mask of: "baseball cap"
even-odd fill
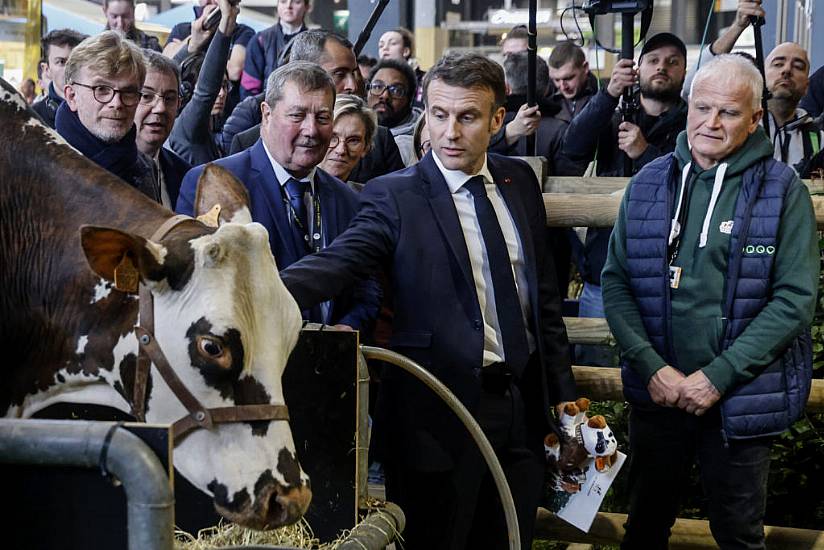
[[[673,46],[677,48],[686,60],[687,54],[686,47],[682,40],[672,33],[667,32],[663,32],[655,35],[646,40],[641,51],[641,56],[642,56],[649,52],[664,46]]]

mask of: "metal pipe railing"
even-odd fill
[[[111,422],[0,419],[0,463],[54,466],[74,466],[90,468],[104,468],[122,483],[127,496],[128,540],[129,550],[173,550],[174,499],[168,474],[150,448],[137,436]]]
[[[414,361],[400,354],[381,348],[366,346],[361,346],[361,353],[368,359],[375,359],[390,363],[401,368],[421,381],[441,398],[459,418],[467,429],[478,447],[490,470],[503,506],[507,526],[509,545],[510,550],[520,550],[521,546],[518,520],[512,496],[504,473],[492,447],[479,425],[465,407],[443,383]]]

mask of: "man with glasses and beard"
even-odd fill
[[[680,96],[686,72],[686,47],[678,37],[669,33],[660,33],[647,40],[642,49],[637,69],[632,60],[622,59],[615,65],[608,85],[590,99],[585,107],[571,122],[565,134],[563,153],[574,161],[596,161],[596,175],[601,176],[631,176],[651,161],[674,150],[677,136],[686,126],[687,105]],[[589,228],[583,237],[576,234],[571,238],[573,251],[584,285],[579,304],[579,317],[604,317],[600,276],[606,257],[611,230],[607,228]],[[625,89],[637,87],[638,108],[634,121],[626,121],[618,107]],[[591,348],[578,349],[577,360],[584,364],[602,365],[611,361],[611,354],[594,352]],[[625,160],[627,156],[631,159],[630,173],[625,173]]]
[[[414,71],[408,63],[394,59],[389,58],[381,60],[370,72],[367,87],[367,96],[368,106],[376,112],[380,126],[388,128],[394,138],[404,160],[404,164],[408,166],[416,161],[412,149],[412,136],[415,125],[422,111],[413,106],[414,93],[417,88],[417,82]]]
[[[83,155],[160,203],[160,191],[153,175],[152,161],[138,150],[136,143],[135,114],[140,100],[146,72],[143,54],[138,47],[115,31],[106,31],[85,40],[72,50],[65,69],[64,103],[58,108],[55,119],[55,128],[63,138]]]

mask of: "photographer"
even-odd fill
[[[574,161],[597,161],[596,175],[601,176],[631,176],[652,160],[674,150],[677,136],[686,126],[687,107],[680,94],[686,71],[686,47],[678,37],[669,33],[660,33],[647,40],[641,51],[638,68],[634,67],[632,59],[621,59],[614,68],[608,85],[590,99],[584,109],[571,121],[564,138],[563,154]],[[583,242],[578,238],[572,238],[573,251],[585,286],[581,296],[579,315],[583,317],[603,317],[600,274],[606,257],[610,230],[589,228]],[[638,108],[633,121],[625,120],[619,102],[624,90],[640,84],[637,94]],[[624,173],[625,154],[632,160],[631,173]],[[585,359],[587,363],[602,364],[602,359]]]

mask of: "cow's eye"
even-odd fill
[[[202,336],[198,338],[198,347],[201,352],[208,357],[216,359],[221,358],[224,354],[224,347],[220,342],[213,338]]]

